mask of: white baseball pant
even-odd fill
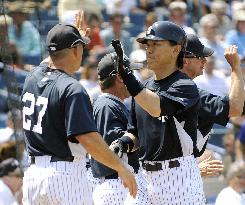
[[[88,168],[87,171],[87,177],[89,185],[89,187],[90,187],[92,194],[94,190],[97,185],[103,182],[103,181],[102,179],[93,177],[92,171],[91,168]]]
[[[147,171],[141,166],[136,178],[138,186],[138,190],[136,199],[133,198],[128,194],[125,201],[125,205],[205,205],[205,198],[203,190],[203,184],[197,164],[196,159],[192,156],[187,156],[170,160],[178,160],[180,164],[180,167],[169,168],[169,160],[161,161],[157,161],[162,164],[162,170],[158,171]]]
[[[23,181],[23,204],[26,205],[92,205],[92,194],[89,188],[86,175],[85,161],[84,157],[75,157],[73,162],[57,161],[59,162],[50,162],[51,156],[39,156],[35,158],[35,164],[33,164],[25,171]]]
[[[127,195],[128,191],[129,190],[125,188],[120,178],[116,179],[106,179],[103,177],[99,179],[100,181],[95,187],[93,193],[93,199],[94,205],[123,205]],[[133,168],[129,165],[127,164],[128,162],[127,154],[123,154],[122,158],[121,160],[128,169],[131,170],[132,174],[134,172]]]

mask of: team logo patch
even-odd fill
[[[50,47],[51,52],[52,51],[56,51],[56,47]]]

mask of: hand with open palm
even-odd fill
[[[83,36],[88,37],[90,34],[90,28],[87,28],[85,22],[84,17],[84,13],[83,11],[79,11],[79,12],[75,14],[74,26],[77,28],[81,36]]]

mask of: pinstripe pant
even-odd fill
[[[98,179],[96,179],[100,181],[94,186],[93,195],[93,199],[94,205],[123,205],[127,195],[128,191],[124,186],[120,178],[116,179],[106,179],[103,177]],[[128,164],[128,159],[127,154],[124,153],[122,158],[121,159],[121,160],[128,169],[133,173],[134,171],[132,167]]]
[[[24,174],[23,183],[23,204],[26,205],[92,205],[92,194],[89,188],[86,176],[85,159],[81,157],[75,157],[74,162],[66,162],[62,161],[56,162],[50,162],[50,156],[42,156],[38,157],[35,157],[35,163],[28,168]]]
[[[121,179],[105,179],[104,177],[100,178],[94,178],[92,174],[91,168],[90,167],[87,171],[87,176],[89,184],[93,194],[93,204],[96,205],[123,205],[125,199],[127,195],[128,191],[123,185]]]
[[[128,191],[123,185],[121,179],[105,179],[102,183],[97,185],[94,190],[93,193],[93,197],[94,205],[123,205],[127,195]]]
[[[139,172],[137,175],[138,190],[136,199],[134,199],[128,194],[124,205],[205,205],[205,199],[203,189],[203,184],[197,164],[195,158],[192,156],[188,156],[184,157],[177,158],[180,163],[180,167],[169,168],[169,160],[164,161],[159,163],[162,163],[162,170],[153,172],[144,170],[141,166]]]
[[[98,178],[93,177],[93,176],[91,168],[88,168],[87,172],[87,176],[88,182],[92,193],[94,191],[95,187],[99,184],[103,182],[104,181]]]

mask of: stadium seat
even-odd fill
[[[143,28],[146,15],[143,13],[130,13],[129,16],[130,22],[133,23],[133,24]]]

